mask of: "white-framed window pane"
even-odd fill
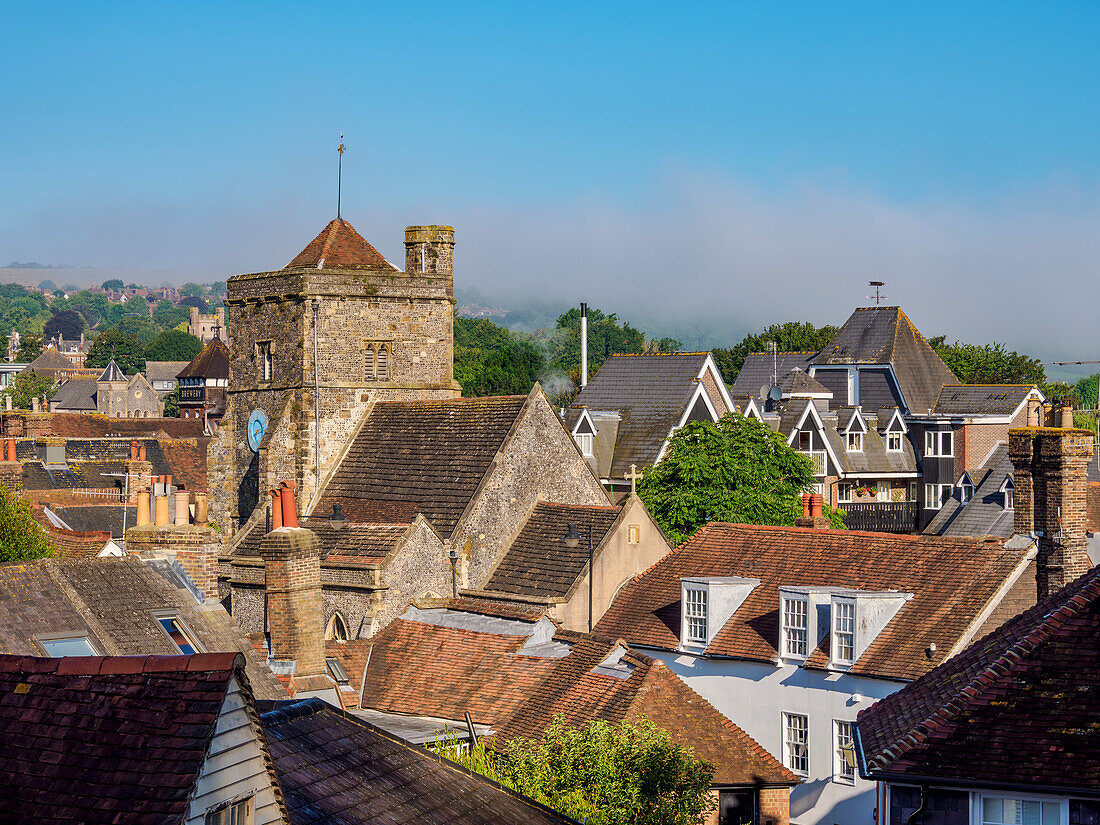
[[[783,602],[784,654],[792,656],[806,657],[808,651],[808,620],[807,601],[803,599],[785,598]]]
[[[187,629],[177,617],[170,616],[168,617],[157,617],[157,621],[169,636],[181,654],[188,655],[203,652],[201,647],[195,642]]]
[[[925,484],[924,509],[938,509],[938,505],[936,489],[936,485],[932,484]]]
[[[834,619],[834,658],[839,661],[850,662],[854,659],[855,603],[842,601],[833,603]]]
[[[583,455],[587,457],[592,456],[593,452],[593,438],[591,434],[577,433],[575,438],[579,448]]]
[[[985,796],[982,800],[982,825],[1060,825],[1062,806],[1060,802],[993,797]]]
[[[846,503],[853,501],[855,485],[850,482],[841,482],[838,486],[838,501]]]
[[[70,656],[94,656],[99,655],[87,636],[75,636],[66,638],[40,639],[38,641],[48,657],[55,658]]]
[[[686,595],[685,612],[687,639],[694,642],[707,642],[707,594],[706,590],[686,589]]]
[[[947,457],[953,456],[953,432],[949,431],[945,431],[940,433],[941,440],[940,445],[940,456]]]
[[[855,765],[848,760],[854,756],[852,749],[854,744],[852,723],[848,721],[834,720],[834,747],[836,763],[834,770],[834,775],[842,780],[854,782],[856,774]]]
[[[936,433],[929,431],[925,433],[925,445],[924,454],[927,456],[934,456],[936,447]]]
[[[786,766],[791,770],[800,774],[808,774],[808,719],[806,715],[784,713],[784,749]]]
[[[901,433],[887,433],[887,451],[902,451]]]

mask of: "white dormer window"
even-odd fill
[[[590,457],[593,455],[593,436],[589,433],[576,433],[574,438],[583,456]]]
[[[707,634],[707,591],[704,589],[686,588],[684,592],[685,600],[684,608],[685,630],[685,639],[688,643],[705,645],[708,639]]]
[[[782,617],[783,623],[783,643],[782,650],[784,656],[804,658],[808,655],[808,601],[804,598],[784,596],[783,601]]]
[[[898,432],[888,432],[886,438],[886,449],[890,452],[898,452],[902,451],[902,433]]]
[[[1014,510],[1014,485],[1012,477],[1008,475],[1002,485],[1001,489],[1003,496],[1003,504],[1005,510]]]
[[[854,661],[855,651],[856,603],[850,600],[835,600],[832,605],[833,621],[833,631],[832,648],[833,660],[840,664],[850,664]]]
[[[972,500],[975,488],[973,484],[967,476],[964,476],[960,483],[960,500],[963,505],[967,504]]]
[[[848,452],[863,452],[863,433],[851,432],[846,434],[846,447]]]

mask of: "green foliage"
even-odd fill
[[[179,306],[184,307],[194,307],[198,309],[200,313],[205,314],[209,313],[206,301],[197,296],[189,296],[179,300]]]
[[[45,377],[29,372],[24,371],[16,375],[4,392],[12,397],[13,407],[20,409],[32,409],[32,399],[45,397],[50,398],[54,396],[56,389],[53,381]]]
[[[636,722],[610,723],[596,719],[579,728],[567,726],[559,716],[539,740],[518,738],[507,743],[502,754],[495,754],[480,743],[455,759],[457,739],[445,740],[432,746],[434,751],[568,816],[591,825],[687,825],[700,822],[715,806],[710,791],[714,767],[695,758],[692,751],[672,742],[668,734],[644,718]]]
[[[178,388],[165,396],[164,401],[163,417],[168,418],[178,418],[180,413]]]
[[[208,285],[211,296],[224,298],[227,294],[227,285],[225,281],[218,281]]]
[[[133,317],[128,315],[117,322],[114,328],[122,335],[136,338],[142,342],[143,346],[150,344],[159,332],[148,317]]]
[[[1100,374],[1094,374],[1078,380],[1074,387],[1075,393],[1081,409],[1086,410],[1095,410],[1098,406],[1100,399]]]
[[[691,422],[674,432],[662,462],[646,470],[637,492],[671,541],[678,545],[708,521],[719,521],[753,524],[792,525],[802,512],[801,496],[815,481],[810,460],[787,445],[784,438],[754,418],[729,413],[717,422]],[[834,528],[843,529],[843,512],[829,509],[827,513]]]
[[[179,307],[167,300],[161,300],[155,306],[153,312],[153,321],[156,326],[162,329],[173,329],[182,323],[186,325],[189,321],[189,314],[187,310]]]
[[[78,339],[85,328],[85,319],[79,312],[69,309],[54,313],[49,321],[44,325],[44,334],[46,338],[53,339],[60,333],[63,338],[67,340]]]
[[[109,279],[102,283],[101,288],[105,291],[121,291],[124,285],[122,279]]]
[[[967,344],[957,341],[949,345],[945,343],[945,336],[939,336],[928,341],[953,373],[965,384],[1034,384],[1042,387],[1046,380],[1045,371],[1040,361],[1007,349],[1003,344],[997,342],[982,346]]]
[[[186,297],[191,297],[202,298],[205,293],[204,287],[194,282],[188,282],[181,286],[179,291],[181,296]]]
[[[190,361],[203,350],[201,341],[188,333],[171,329],[160,332],[146,347],[144,353],[146,361]]]
[[[5,486],[0,486],[0,562],[24,561],[54,556],[55,548],[42,526],[33,517],[30,502]]]
[[[619,353],[640,353],[646,351],[646,342],[644,333],[625,322],[620,323],[616,314],[605,314],[597,308],[588,308],[588,375],[593,375],[608,356]],[[559,317],[551,343],[552,351],[551,366],[571,374],[580,368],[580,309],[574,307]],[[663,339],[676,344],[673,339]]]
[[[51,292],[58,289],[56,284],[51,280],[47,279],[42,281],[38,284],[38,288],[44,292]]]
[[[147,342],[136,336],[124,334],[118,328],[106,330],[98,335],[92,343],[86,361],[86,367],[106,368],[112,357],[126,375],[132,375],[145,368],[145,347]]]
[[[127,316],[134,315],[147,318],[151,315],[151,309],[147,299],[141,296],[132,296],[126,300],[125,307]]]
[[[25,363],[29,363],[42,354],[44,347],[44,340],[42,336],[29,333],[21,336],[19,349],[16,355],[16,362]]]
[[[827,325],[819,328],[808,322],[785,322],[768,326],[761,332],[746,335],[739,344],[730,348],[718,348],[713,350],[713,358],[726,384],[733,384],[749,353],[768,351],[768,344],[774,342],[780,352],[817,352],[826,346],[838,330],[835,326]]]
[[[463,394],[469,397],[508,394],[523,394],[528,393],[546,364],[540,349],[526,336],[508,331],[486,319],[456,318],[454,324],[455,345],[454,358],[455,379],[463,389]]]

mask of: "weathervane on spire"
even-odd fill
[[[881,294],[881,289],[884,285],[884,281],[872,280],[868,284],[875,288],[875,294],[867,296],[869,300],[874,300],[876,306],[881,305],[882,301],[887,299],[886,295]]]
[[[339,157],[338,162],[338,210],[337,219],[341,219],[342,174],[342,154],[346,151],[346,147],[343,142],[344,133],[340,133],[340,142],[338,148],[338,153]]]

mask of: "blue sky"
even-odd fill
[[[1094,97],[1100,81],[1100,5],[995,3],[568,4],[4,3],[0,3],[5,46],[0,52],[0,260],[229,273],[281,266],[334,214],[337,135],[345,133],[344,214],[391,258],[399,258],[404,223],[452,222],[459,237],[457,284],[511,299],[581,300],[584,296],[652,323],[698,318],[739,331],[789,317],[838,322],[863,298],[867,276],[879,276],[926,333],[999,340],[1071,354],[1088,344],[1083,311],[1047,334],[1036,328],[1034,300],[972,306],[998,287],[1040,283],[1080,290],[1081,305],[1100,304],[1094,264],[1100,254],[1100,110]]]

